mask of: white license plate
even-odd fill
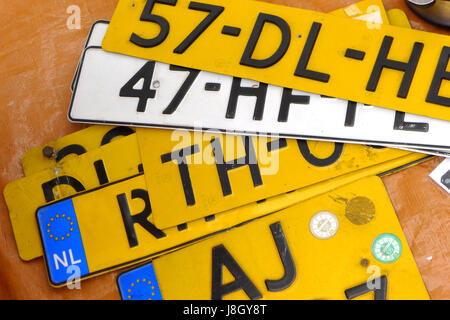
[[[92,46],[100,46],[109,25],[109,21],[103,20],[98,20],[93,24],[91,28],[88,36],[86,40],[84,48],[86,48]],[[78,78],[79,71],[81,63],[81,56],[78,64],[70,88],[72,92],[74,90],[76,81]]]
[[[450,151],[450,122],[347,101],[264,84],[249,80],[234,78],[229,76],[179,67],[108,52],[94,46],[86,49],[82,58],[69,112],[69,119],[74,122],[118,124],[164,128],[224,131],[249,134],[274,135],[283,137],[370,144],[423,149],[421,152],[427,153],[427,149]],[[93,28],[91,38],[100,39],[105,31],[104,27]]]

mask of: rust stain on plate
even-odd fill
[[[375,206],[373,202],[369,198],[365,197],[356,197],[347,202],[345,213],[345,216],[354,224],[358,225],[362,225],[367,223],[371,221],[375,216]]]

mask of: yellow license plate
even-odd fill
[[[57,166],[13,182],[6,186],[4,193],[20,257],[25,260],[31,260],[42,255],[34,214],[36,208],[54,200],[61,199],[84,190],[89,190],[109,182],[114,182],[131,176],[147,168],[145,176],[149,189],[152,208],[152,220],[159,229],[167,229],[158,225],[157,218],[162,218],[163,222],[169,221],[169,227],[179,225],[199,218],[212,219],[216,213],[234,208],[258,200],[300,188],[357,171],[365,170],[374,166],[380,166],[378,173],[391,169],[396,166],[389,167],[389,160],[398,160],[404,163],[424,158],[424,155],[393,149],[376,149],[366,146],[346,144],[342,145],[323,142],[302,142],[294,140],[286,140],[285,151],[280,152],[279,159],[273,155],[277,150],[271,150],[273,159],[277,160],[278,171],[268,171],[267,175],[261,174],[264,183],[263,188],[254,187],[252,183],[251,171],[244,166],[230,171],[230,185],[233,189],[230,196],[223,196],[222,182],[215,163],[187,164],[196,204],[188,207],[182,177],[178,163],[163,163],[160,156],[172,152],[174,143],[171,139],[172,131],[164,130],[144,130],[75,158],[63,161]],[[343,153],[333,157],[327,166],[318,166],[316,161],[321,158],[327,158],[341,145]],[[304,158],[299,147],[300,142],[304,148],[308,147],[314,156]],[[136,137],[142,142],[145,147],[139,148]],[[224,146],[225,153],[231,146]],[[242,137],[227,137],[238,140]],[[206,137],[200,134],[200,138]]]
[[[185,248],[152,260],[153,268],[148,268],[146,273],[141,272],[127,282],[121,281],[125,274],[119,276],[119,285],[123,282],[122,297],[130,299],[134,296],[153,298],[157,295],[164,299],[373,299],[429,299],[427,291],[381,179],[377,177],[370,177],[352,183],[251,222],[224,233],[219,234]],[[152,279],[151,284],[143,283],[143,279]]]
[[[41,146],[33,148],[27,151],[22,158],[22,164],[25,177],[49,168],[53,168],[63,162],[69,160],[87,152],[94,150],[114,140],[115,141],[124,136],[134,134],[134,129],[127,127],[116,127],[95,125],[73,133]],[[47,156],[44,155],[44,148],[49,148]]]
[[[171,228],[162,230],[156,228],[152,222],[153,208],[150,203],[144,175],[133,177],[92,190],[83,192],[42,207],[37,210],[37,222],[42,243],[50,283],[54,286],[63,286],[65,282],[75,276],[81,279],[92,277],[109,271],[150,259],[193,243],[246,222],[320,194],[365,177],[386,172],[393,172],[392,168],[401,168],[418,161],[417,154],[411,154],[362,170],[358,170],[335,179],[304,188],[287,194],[279,195],[262,202],[255,202],[217,214],[213,219],[200,219]]]
[[[82,191],[92,189],[104,184],[126,178],[137,174],[142,170],[141,159],[135,134],[113,142],[75,157],[69,157],[55,164],[50,163],[56,161],[44,157],[38,153],[37,162],[28,162],[30,169],[34,166],[51,165],[51,167],[12,182],[7,185],[3,191],[15,237],[19,255],[22,259],[27,261],[42,256],[42,251],[35,216],[36,209],[44,204],[67,197]],[[77,145],[87,145],[83,142],[93,141],[98,129],[88,132],[84,130],[70,136],[78,135]],[[61,145],[61,141],[56,141],[55,145]],[[63,141],[68,139],[62,137]]]
[[[254,1],[222,0],[212,0],[197,2],[186,0],[157,2],[149,1],[120,0],[101,46],[105,50],[187,67],[234,76],[368,104],[446,120],[450,120],[450,75],[446,69],[450,55],[450,36],[349,19],[317,12]]]
[[[43,255],[34,216],[36,208],[52,201],[64,198],[85,190],[90,190],[104,184],[126,178],[141,172],[146,168],[146,180],[151,183],[151,202],[154,213],[152,219],[158,227],[155,217],[170,216],[171,221],[176,221],[175,226],[200,217],[211,219],[214,213],[226,210],[258,200],[260,190],[247,183],[250,178],[250,170],[232,170],[238,172],[230,172],[230,185],[234,188],[237,184],[242,183],[239,189],[234,189],[235,197],[221,197],[222,189],[216,166],[204,163],[189,165],[194,193],[198,200],[196,206],[187,207],[178,164],[160,162],[161,155],[171,152],[173,145],[171,130],[139,130],[137,134],[133,134],[76,157],[67,158],[52,167],[10,183],[4,188],[4,197],[7,204],[19,254],[23,260],[30,260]],[[348,173],[369,168],[375,165],[383,165],[384,171],[390,169],[388,162],[392,160],[398,160],[404,163],[423,158],[424,155],[392,149],[375,149],[367,146],[355,145],[344,145],[342,155],[330,167],[316,167],[304,159],[299,150],[297,140],[286,140],[288,151],[278,159],[280,172],[268,172],[274,175],[262,175],[266,184],[263,195],[268,197]],[[319,142],[304,142],[316,157],[329,157],[335,147],[333,143]],[[146,136],[149,142],[141,151],[136,140],[138,135],[142,141]],[[87,135],[77,141],[80,145],[96,136],[94,132],[91,136]],[[51,164],[51,160],[45,160],[41,154],[36,164]],[[289,175],[289,168],[297,172],[292,174],[297,180],[285,178]],[[207,201],[210,195],[217,196],[215,204]],[[167,202],[166,190],[171,194],[171,200]],[[224,154],[231,147],[224,146]],[[207,179],[203,179],[203,171],[207,175]]]
[[[408,154],[403,151],[391,149],[377,149],[360,145],[286,139],[270,139],[263,137],[249,137],[181,131],[150,130],[137,128],[137,134],[140,151],[153,210],[153,221],[158,228],[163,229],[208,216],[255,201],[331,179],[356,170],[365,168]]]
[[[322,142],[298,142],[294,140],[285,140],[286,144],[281,150],[279,159],[276,150],[271,151],[271,157],[272,165],[280,167],[280,171],[268,170],[271,166],[261,165],[261,172],[266,169],[267,175],[261,175],[265,184],[263,189],[253,187],[250,171],[246,166],[229,171],[230,184],[234,193],[229,197],[223,197],[222,184],[215,163],[187,164],[194,194],[197,200],[195,206],[187,206],[182,177],[178,164],[170,162],[161,162],[161,156],[176,150],[172,135],[194,136],[196,140],[204,140],[205,149],[210,148],[207,134],[192,133],[153,129],[147,130],[138,129],[138,132],[76,157],[72,155],[52,166],[52,161],[36,153],[38,166],[51,164],[52,167],[8,184],[4,190],[5,199],[7,204],[20,257],[25,260],[31,260],[42,255],[34,214],[37,207],[41,206],[51,201],[63,198],[84,190],[89,190],[104,184],[129,177],[147,168],[146,177],[150,187],[152,208],[154,212],[152,218],[158,228],[163,229],[156,221],[156,217],[168,217],[170,222],[175,221],[174,226],[203,217],[210,219],[213,214],[271,196],[303,187],[314,183],[396,159],[410,161],[407,155],[413,155],[415,161],[424,155],[392,149],[375,149],[367,146],[355,145],[344,145]],[[83,129],[83,135],[75,133],[70,136],[81,136],[75,144],[82,145],[97,138],[97,132],[88,135]],[[306,159],[300,152],[299,143],[308,148],[313,155]],[[320,158],[329,158],[330,165],[322,167],[316,165]],[[227,150],[234,151],[233,145],[223,145],[224,155],[228,154]],[[332,155],[333,151],[342,147],[342,153]],[[229,136],[235,141],[243,138]],[[240,153],[244,145],[237,145]],[[215,197],[215,203],[210,201],[211,195]],[[289,179],[289,170],[295,171]],[[138,146],[138,136],[143,148]],[[165,191],[171,195],[169,202]],[[54,144],[63,145],[57,139]],[[263,144],[266,152],[267,144]]]

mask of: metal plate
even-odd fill
[[[389,161],[381,165],[371,167],[366,170],[356,171],[341,177],[286,194],[280,195],[258,203],[254,202],[216,215],[214,219],[205,220],[201,219],[173,228],[163,230],[165,236],[161,237],[145,218],[153,215],[148,202],[145,179],[143,175],[106,185],[96,189],[83,192],[40,208],[37,212],[40,234],[44,242],[44,254],[50,281],[53,286],[62,286],[68,278],[72,278],[73,265],[81,264],[85,266],[79,269],[80,280],[156,257],[160,255],[198,241],[274,211],[282,209],[319,194],[324,193],[356,180],[396,168],[400,168],[410,162],[417,163],[417,154],[410,155]],[[67,234],[79,230],[81,241],[74,246],[68,241]],[[128,229],[129,237],[125,227],[124,218],[129,217],[129,211],[134,219],[144,218]],[[51,223],[69,211],[61,212],[61,206],[70,209],[70,222],[62,220],[62,224]],[[96,208],[95,215],[92,215],[92,208]],[[61,241],[61,235],[65,235],[65,239]],[[106,205],[98,206],[99,201]],[[76,264],[82,257],[86,258]],[[55,267],[58,260],[58,271]],[[58,240],[53,239],[58,235]]]
[[[331,179],[356,170],[363,169],[405,154],[405,151],[390,149],[378,149],[360,145],[286,139],[270,139],[263,137],[228,136],[218,134],[181,131],[153,130],[137,128],[137,136],[147,183],[152,204],[154,224],[159,228],[163,229],[208,216],[255,201]]]
[[[216,0],[200,3],[185,0],[160,2],[148,1],[136,3],[132,0],[120,0],[101,47],[106,50],[177,65],[245,78],[271,84],[378,106],[405,112],[450,120],[450,87],[446,68],[450,54],[450,36],[352,20],[312,11],[254,1]],[[403,72],[396,69],[408,70]]]
[[[170,66],[157,62],[153,64],[144,60],[109,53],[97,48],[90,48],[84,53],[83,60],[84,76],[82,82],[77,84],[69,112],[69,119],[75,122],[126,124],[139,126],[164,127],[199,130],[205,128],[216,131],[224,131],[251,134],[274,134],[278,136],[323,140],[418,148],[450,150],[450,143],[444,138],[450,134],[450,122],[395,111],[298,91],[291,92],[271,85],[261,90],[260,83],[247,80],[240,81],[228,76]],[[126,97],[124,92],[125,84],[136,76],[132,84],[144,79],[155,97],[147,99]],[[94,26],[92,34],[100,40],[105,29]],[[346,12],[361,12],[360,9],[350,6]],[[396,23],[406,27],[404,19],[395,19]],[[148,78],[142,75],[143,70],[152,71]],[[384,10],[375,11],[380,18]],[[356,19],[369,19],[366,14]],[[134,87],[136,89],[143,88],[142,84]],[[116,79],[113,84],[109,79]]]
[[[113,181],[125,178],[139,171],[138,165],[141,161],[141,154],[136,144],[137,135],[133,133],[132,129],[124,127],[112,128],[101,126],[93,126],[66,136],[47,144],[54,147],[56,151],[73,149],[73,146],[81,146],[88,152],[80,154],[69,154],[57,163],[54,158],[47,158],[42,155],[43,146],[37,147],[25,154],[23,161],[25,172],[31,173],[25,178],[8,184],[4,191],[5,198],[9,209],[11,221],[19,253],[22,259],[29,260],[36,258],[42,255],[34,214],[37,207],[46,203],[42,188],[42,184],[64,175],[75,177],[86,190],[97,186],[100,182],[97,169],[93,164],[99,160],[103,160],[104,167],[107,172],[108,180]],[[359,145],[346,145],[344,149],[349,158],[353,156],[365,164],[361,168],[357,162],[340,160],[334,164],[337,168],[342,165],[349,173],[374,164],[381,165],[385,171],[408,162],[423,158],[423,155],[398,150],[386,149],[381,150]],[[143,137],[158,134],[165,138],[157,143],[167,147],[167,152],[171,152],[172,132],[165,130],[150,130],[138,129]],[[328,157],[332,152],[332,145],[328,143],[310,142],[311,151],[318,157]],[[77,189],[67,186],[59,186],[58,195],[54,195],[56,199],[77,193]],[[248,178],[245,172],[230,173],[232,186],[239,179]],[[172,179],[180,179],[179,170],[172,170],[177,166],[167,163]],[[161,159],[151,150],[151,146],[147,146],[145,153],[151,155],[151,159]],[[99,149],[90,150],[97,145],[110,141],[114,138],[112,142],[103,146]],[[159,163],[154,172],[150,166],[149,172],[158,176]],[[206,199],[198,194],[197,186],[194,185],[197,198]],[[242,196],[240,200],[246,203],[250,202]],[[128,137],[117,136],[120,134],[129,134]],[[180,197],[184,197],[184,191],[180,190]],[[58,179],[59,183],[65,183],[64,179]],[[296,140],[288,140],[291,145]],[[163,207],[164,212],[171,208]],[[389,164],[390,159],[397,162]],[[227,154],[226,145],[223,154]],[[319,172],[325,168],[317,168]],[[38,173],[30,174],[39,169]],[[201,171],[201,164],[197,169]]]
[[[398,299],[430,299],[382,181],[377,177],[370,177],[352,183],[264,217],[224,233],[218,234],[203,241],[153,260],[152,264],[157,281],[153,286],[158,286],[163,299],[256,299],[371,299],[375,298]],[[382,233],[394,233],[404,249],[398,259],[388,264],[377,261],[372,252],[372,243]],[[336,233],[328,239],[315,238],[309,229],[310,220],[320,211],[332,212],[340,222]],[[369,206],[374,206],[374,217],[362,224],[356,224],[350,219],[356,215],[364,215]],[[374,295],[369,287],[377,277],[380,281]],[[391,249],[385,244],[381,250],[386,252]],[[351,206],[356,200],[360,206]],[[141,273],[141,279],[149,276]]]
[[[25,176],[28,176],[50,168],[53,169],[62,162],[76,158],[77,156],[96,149],[112,141],[115,141],[123,137],[135,133],[135,129],[127,127],[117,127],[94,125],[82,130],[77,131],[41,146],[35,147],[27,151],[22,158],[22,165]],[[55,152],[55,157],[44,157],[43,152],[45,147],[51,147]]]
[[[388,265],[378,263],[371,253],[372,242],[382,231],[390,231],[400,237],[405,247],[407,243],[382,183],[378,178],[372,177],[343,187],[258,220],[179,251],[154,260],[153,264],[163,298],[168,299],[209,299],[213,298],[240,299],[256,298],[271,299],[346,299],[346,291],[360,284],[366,284],[370,275],[387,276],[386,295],[388,299],[428,299],[428,295],[409,248],[404,249],[401,258],[396,264]],[[335,212],[339,220],[339,229],[334,236],[326,240],[317,239],[309,231],[309,220],[320,210]],[[355,225],[346,216],[349,205],[355,197],[363,197],[376,207],[376,218],[363,225]],[[368,260],[369,266],[362,267],[360,263],[364,259]],[[244,284],[243,274],[251,281]],[[372,295],[360,297],[370,299]],[[247,292],[242,291],[244,286]]]
[[[85,190],[89,190],[112,181],[117,181],[138,174],[141,169],[141,158],[137,142],[136,135],[130,135],[79,156],[63,160],[49,168],[10,183],[4,188],[3,192],[15,238],[19,255],[22,259],[27,261],[42,256],[42,251],[35,216],[36,209],[41,206],[52,201],[64,198]],[[79,145],[83,145],[85,141],[95,141],[94,137],[102,130],[96,130],[84,131],[77,134]],[[68,141],[68,138],[62,138],[61,141]],[[61,145],[59,141],[54,145]],[[38,165],[42,162],[38,161]]]
[[[266,87],[257,82],[222,75],[176,67],[104,51],[100,48],[91,47],[84,52],[80,78],[75,89],[68,118],[75,122],[121,124],[125,125],[164,128],[219,131],[226,131],[231,133],[275,135],[284,137],[397,146],[404,146],[450,150],[450,144],[446,137],[450,135],[450,122],[395,111],[298,91],[292,91],[270,85]],[[124,93],[130,80],[133,84],[138,82],[143,72],[152,72],[144,79],[155,97],[143,100],[137,97],[130,97],[131,93]],[[134,94],[144,93],[141,89]]]
[[[162,300],[161,293],[158,286],[156,276],[154,272],[152,264],[147,264],[126,272],[119,275],[117,279],[117,283],[122,300]]]
[[[85,48],[92,46],[100,45],[106,32],[107,28],[109,24],[109,21],[103,20],[98,20],[93,24],[91,28],[88,36],[85,43]],[[78,77],[80,66],[81,60],[81,56],[80,58],[80,62],[79,62],[71,84],[71,91],[73,91]]]
[[[350,17],[361,20],[368,21],[371,23],[387,23],[388,17],[381,0],[365,0],[353,4],[341,9],[330,12],[332,14],[344,17]],[[85,48],[92,46],[101,46],[101,44],[109,24],[109,21],[105,20],[97,20],[92,26],[85,43]],[[79,73],[80,63],[79,63],[71,84],[71,89],[73,92]],[[80,61],[81,63],[81,56]]]

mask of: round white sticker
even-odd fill
[[[313,216],[310,221],[310,231],[316,238],[321,239],[326,239],[330,238],[335,235],[339,227],[338,218],[333,213],[326,211],[320,211]]]

